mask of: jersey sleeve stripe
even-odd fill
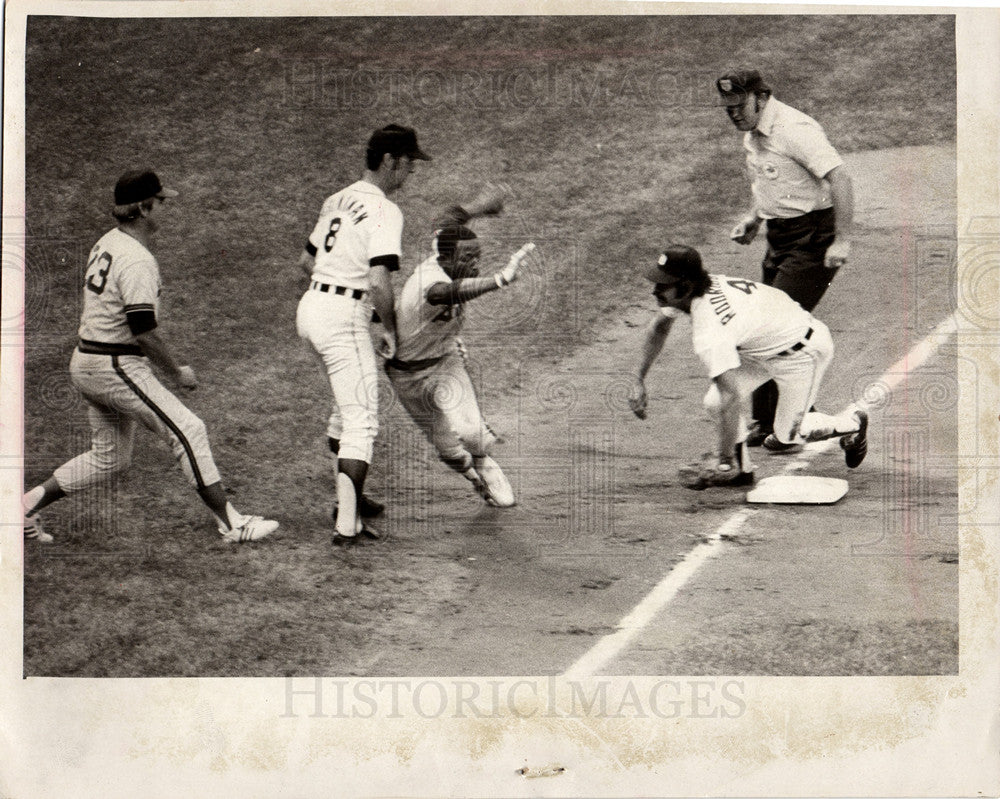
[[[128,313],[135,311],[151,311],[155,310],[155,306],[151,303],[140,303],[136,304],[131,304],[124,307],[125,312]]]
[[[307,240],[305,247],[305,251],[312,257],[316,257],[318,250],[316,246],[312,244],[312,242]]]
[[[398,271],[400,267],[399,258],[395,253],[390,255],[382,255],[371,258],[369,262],[369,266],[383,266],[390,272]]]

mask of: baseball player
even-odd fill
[[[362,521],[360,501],[378,430],[376,358],[369,331],[374,309],[384,326],[378,352],[390,359],[396,352],[396,325],[390,274],[399,269],[403,216],[399,207],[387,198],[404,184],[416,160],[432,160],[418,146],[415,130],[392,124],[374,132],[367,143],[366,168],[361,179],[326,199],[298,264],[311,278],[297,308],[297,332],[318,354],[333,392],[334,406],[328,421],[327,434],[335,461],[337,505],[333,544],[340,545],[358,542],[360,536],[378,538],[378,532]]]
[[[525,259],[535,246],[528,243],[515,253],[501,270],[487,277],[480,277],[478,265],[481,253],[476,234],[466,224],[476,216],[499,213],[503,204],[503,189],[489,187],[469,207],[451,206],[439,217],[432,241],[433,254],[420,264],[405,283],[396,306],[398,345],[397,355],[386,362],[386,370],[401,403],[432,444],[445,464],[464,476],[487,503],[502,508],[516,504],[509,480],[489,453],[497,438],[483,419],[465,363],[465,349],[458,337],[464,321],[463,304],[514,282]]]
[[[69,493],[82,491],[129,467],[136,428],[139,422],[168,441],[187,479],[217,519],[219,533],[230,542],[258,541],[278,529],[278,522],[238,513],[228,501],[210,450],[205,424],[160,383],[150,367],[150,361],[175,379],[179,386],[192,391],[199,384],[192,368],[178,360],[157,329],[161,282],[157,261],[149,250],[168,199],[178,196],[176,191],[163,187],[155,172],[144,170],[124,173],[114,189],[116,227],[104,235],[90,251],[83,288],[83,304],[78,343],[70,362],[71,379],[86,401],[92,439],[91,449],[59,467],[45,482],[24,494],[25,538],[51,543],[53,537],[42,529],[38,511]]]
[[[729,233],[731,238],[744,246],[754,240],[763,221],[766,225],[767,251],[762,264],[762,283],[780,288],[810,313],[816,307],[840,267],[846,263],[850,254],[854,202],[852,181],[841,158],[815,120],[772,97],[772,90],[757,70],[742,69],[728,72],[715,82],[721,102],[734,126],[744,133],[743,140],[754,205]],[[748,443],[752,446],[760,445],[772,429],[777,399],[775,383],[767,382],[753,393],[753,417],[757,423]]]
[[[763,445],[774,452],[796,452],[804,442],[839,437],[848,468],[856,468],[866,456],[868,416],[860,407],[835,416],[810,411],[833,353],[833,343],[827,326],[778,289],[751,281],[705,272],[699,253],[690,247],[673,243],[660,255],[656,266],[646,272],[645,277],[656,285],[653,292],[661,311],[648,330],[629,400],[631,409],[640,419],[646,416],[647,398],[644,377],[661,350],[674,319],[680,311],[691,315],[693,346],[713,382],[704,398],[705,408],[718,424],[717,449],[710,461],[692,473],[682,469],[682,480],[687,487],[699,489],[709,486],[745,486],[755,482],[746,444],[747,428],[743,407],[750,392],[769,378],[777,381],[779,392],[774,429]]]

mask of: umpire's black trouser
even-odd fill
[[[806,310],[811,312],[825,293],[837,271],[823,266],[826,253],[835,236],[835,223],[834,210],[829,208],[814,211],[798,217],[768,220],[766,234],[768,248],[762,264],[763,283],[783,290]],[[771,380],[754,391],[752,398],[752,413],[763,431],[770,432],[773,424],[778,392],[776,384]]]

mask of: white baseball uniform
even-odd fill
[[[322,360],[333,392],[334,404],[328,423],[327,436],[340,440],[339,457],[371,462],[378,425],[377,364],[369,332],[373,309],[368,297],[370,264],[384,258],[398,269],[403,223],[402,211],[376,186],[362,179],[326,199],[307,245],[307,251],[315,258],[310,287],[301,298],[297,312],[297,330],[300,337],[309,342]]]
[[[154,328],[161,286],[157,262],[148,249],[121,229],[113,229],[102,237],[90,252],[83,292],[83,308],[79,330],[80,341],[70,360],[71,381],[84,394],[92,433],[91,449],[54,470],[54,476],[60,488],[67,493],[90,487],[112,473],[125,469],[131,460],[137,421],[167,440],[189,482],[199,490],[221,480],[212,456],[204,423],[159,382],[138,345],[129,322],[143,315]]]
[[[816,399],[823,376],[833,357],[834,345],[827,326],[802,308],[783,291],[754,281],[711,274],[711,286],[704,295],[691,302],[692,338],[694,349],[712,378],[730,370],[735,370],[741,402],[757,387],[772,378],[778,384],[779,394],[773,431],[781,442],[790,443],[800,438],[815,440],[857,430],[857,422],[851,413],[835,416],[809,411]],[[717,418],[720,398],[714,382],[704,399],[706,409]],[[736,440],[744,441],[747,434],[745,411],[741,406],[740,429]],[[674,309],[664,307],[663,312],[669,316],[676,315]]]
[[[435,447],[443,461],[461,472],[472,466],[472,459],[486,456],[497,438],[483,419],[473,385],[459,350],[457,337],[463,324],[463,305],[433,305],[427,301],[427,291],[435,284],[453,282],[433,255],[419,265],[406,282],[396,302],[398,349],[396,357],[386,363],[388,375],[403,406]]]

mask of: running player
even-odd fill
[[[465,365],[464,350],[458,337],[464,321],[463,304],[514,282],[523,260],[535,247],[528,243],[512,256],[506,266],[491,276],[479,277],[480,246],[476,235],[466,224],[476,216],[498,213],[502,208],[503,190],[490,187],[468,207],[451,206],[439,216],[432,242],[433,254],[419,265],[405,283],[396,306],[399,345],[397,355],[386,362],[386,371],[403,406],[433,445],[444,463],[465,477],[488,504],[504,508],[516,504],[510,482],[489,452],[497,438],[482,417],[475,391]]]
[[[127,172],[117,183],[114,192],[116,227],[103,236],[91,250],[86,270],[79,341],[70,361],[70,377],[86,401],[92,438],[91,449],[56,469],[45,482],[23,495],[26,538],[50,543],[53,537],[42,529],[38,511],[68,494],[86,489],[130,466],[136,427],[139,422],[168,441],[187,479],[216,517],[219,533],[230,542],[258,541],[278,528],[277,522],[238,513],[228,501],[211,453],[205,424],[160,383],[150,367],[150,361],[189,391],[198,385],[193,369],[177,360],[157,329],[160,294],[160,271],[150,248],[166,203],[178,193],[162,186],[156,174],[148,170]]]
[[[376,539],[379,533],[363,522],[359,505],[378,430],[377,408],[378,402],[376,358],[369,331],[374,308],[383,326],[379,353],[391,359],[397,350],[394,299],[390,274],[399,269],[403,214],[388,197],[403,185],[417,160],[432,160],[419,147],[414,130],[391,124],[375,132],[368,141],[363,178],[326,199],[298,264],[310,277],[310,285],[298,303],[297,332],[318,355],[331,387],[335,403],[326,428],[331,450],[335,457],[337,508],[333,544],[340,545],[357,542],[359,534]]]

